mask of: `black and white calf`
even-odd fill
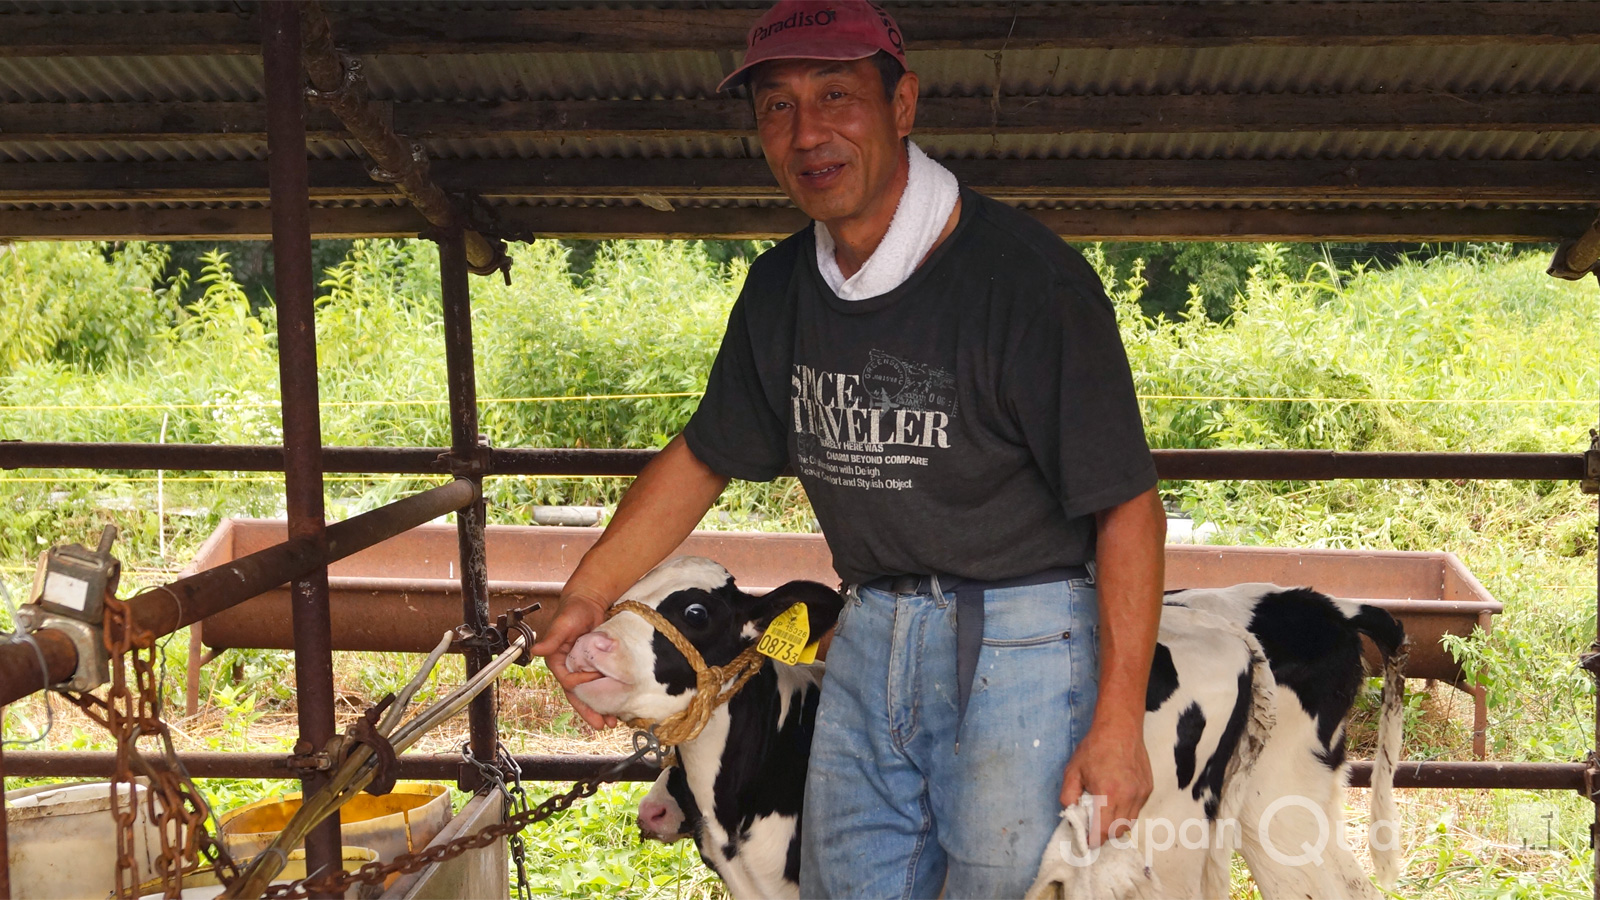
[[[1332,599],[1313,590],[1257,583],[1168,594],[1147,699],[1146,742],[1157,784],[1134,829],[1131,845],[1109,844],[1089,866],[1047,854],[1029,897],[1143,898],[1148,897],[1228,897],[1228,863],[1235,848],[1241,851],[1264,900],[1381,897],[1343,840],[1346,719],[1364,676],[1360,637],[1370,637],[1386,661],[1378,747],[1373,776],[1371,849],[1379,883],[1392,887],[1398,872],[1398,835],[1392,791],[1403,713],[1403,628],[1390,614],[1376,607]],[[1219,625],[1241,638],[1270,666],[1266,710],[1262,710],[1260,689],[1222,787],[1220,804],[1205,809],[1206,825],[1194,824],[1190,838],[1182,834],[1195,813],[1190,802],[1213,790],[1201,772],[1184,791],[1193,726],[1209,731],[1200,708],[1179,699],[1176,734],[1162,722],[1161,710],[1175,707],[1165,696],[1180,697],[1206,675],[1203,660],[1192,656],[1232,643],[1218,631]],[[1069,809],[1055,837],[1079,862],[1087,858],[1085,810]],[[1176,794],[1170,775],[1178,773]]]
[[[1344,790],[1348,777],[1345,728],[1350,710],[1364,678],[1360,638],[1370,638],[1385,662],[1371,798],[1369,844],[1378,883],[1391,888],[1399,875],[1398,819],[1393,796],[1393,777],[1401,749],[1405,635],[1402,625],[1386,611],[1372,605],[1338,600],[1306,588],[1286,588],[1264,583],[1247,583],[1221,589],[1196,589],[1170,594],[1166,602],[1208,612],[1248,629],[1268,659],[1277,687],[1272,731],[1243,786],[1240,811],[1242,853],[1264,898],[1377,898],[1379,894],[1343,840]],[[1298,856],[1305,845],[1325,848],[1306,863],[1284,865],[1280,856]]]
[[[1333,833],[1305,865],[1283,864],[1281,856],[1300,852],[1319,816],[1332,829],[1343,819],[1344,722],[1361,681],[1360,635],[1367,634],[1391,661],[1404,638],[1399,625],[1382,610],[1335,601],[1313,591],[1244,584],[1224,590],[1183,592],[1168,596],[1146,700],[1145,742],[1155,778],[1154,790],[1134,830],[1136,843],[1122,852],[1102,851],[1091,866],[1069,864],[1052,845],[1030,897],[1227,897],[1229,860],[1235,847],[1241,848],[1265,898],[1377,897],[1371,883]],[[696,740],[680,747],[679,764],[664,773],[641,804],[639,825],[646,836],[663,840],[693,836],[706,863],[723,876],[734,898],[798,895],[798,821],[821,667],[792,667],[769,663]],[[759,599],[740,593],[724,569],[706,560],[676,559],[651,572],[627,596],[653,605],[683,630],[713,665],[726,662],[756,638],[774,615],[803,598],[812,617],[812,635],[832,624],[841,603],[835,593],[819,585],[797,582]],[[608,676],[579,689],[579,697],[602,711],[659,719],[685,706],[694,680],[683,657],[638,617],[622,614],[575,647],[568,664],[575,671],[599,671]],[[1389,667],[1374,793],[1375,818],[1393,820],[1391,785],[1399,734],[1398,666]],[[1085,809],[1068,810],[1056,838],[1084,852]],[[1392,883],[1393,860],[1375,852],[1381,880]],[[1282,798],[1307,798],[1304,804],[1282,804]]]
[[[821,665],[789,666],[770,660],[726,705],[717,709],[700,735],[677,747],[678,762],[663,775],[641,809],[641,827],[649,832],[654,821],[662,838],[692,835],[704,861],[722,877],[733,898],[798,897],[799,827],[805,775],[823,669]],[[838,592],[814,582],[794,581],[758,598],[740,591],[725,568],[706,559],[683,557],[669,560],[645,576],[622,599],[638,601],[657,610],[699,650],[708,666],[724,665],[757,640],[774,618],[800,601],[806,605],[810,634],[817,637],[832,628],[843,605]],[[684,656],[639,616],[624,611],[576,642],[567,662],[573,672],[599,672],[604,676],[576,688],[577,697],[601,713],[660,720],[685,708],[695,689],[695,674]]]

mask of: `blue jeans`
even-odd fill
[[[860,586],[849,593],[829,653],[808,770],[801,850],[802,898],[935,898],[1016,898],[1030,887],[1061,811],[1059,796],[1064,766],[1092,719],[1098,683],[1097,592],[1090,579],[989,591],[985,603],[984,641],[957,750],[955,592],[899,595]]]

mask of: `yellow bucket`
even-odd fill
[[[210,900],[220,895],[225,887],[212,868],[204,867],[183,877],[180,897],[184,900]],[[295,850],[289,854],[287,864],[271,884],[286,884],[306,877],[305,850]],[[342,849],[342,866],[347,873],[377,860],[377,854],[368,848],[347,846]],[[157,878],[139,885],[140,900],[155,900],[164,896],[165,884]],[[344,894],[346,900],[362,900],[369,897],[376,897],[381,891],[381,886],[355,885]]]
[[[379,861],[388,862],[400,854],[423,849],[449,823],[452,813],[448,787],[435,783],[407,783],[396,785],[391,793],[381,796],[358,794],[340,809],[341,841],[345,846],[369,848],[377,853]],[[232,810],[220,816],[220,837],[235,860],[243,861],[266,849],[300,808],[302,795],[297,792],[266,799]]]

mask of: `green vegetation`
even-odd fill
[[[1357,259],[1341,248],[1230,245],[1156,248],[1108,246],[1088,249],[1114,295],[1153,446],[1572,452],[1584,448],[1600,386],[1592,361],[1600,292],[1546,278],[1543,254],[1498,246],[1429,248],[1425,254]],[[161,245],[26,244],[0,247],[0,439],[262,443],[279,441],[274,314],[219,253],[196,256],[192,276]],[[1595,504],[1569,483],[1439,482],[1164,483],[1168,508],[1219,527],[1218,543],[1455,551],[1506,607],[1493,632],[1454,642],[1455,653],[1486,671],[1493,759],[1579,760],[1590,747],[1594,689],[1574,660],[1594,635]],[[573,247],[547,241],[515,248],[515,285],[473,281],[484,429],[497,446],[659,447],[690,415],[748,261],[748,248],[688,243],[626,242]],[[327,272],[319,305],[324,437],[329,444],[439,446],[448,442],[436,253],[424,242],[357,241]],[[37,551],[60,540],[90,542],[103,521],[120,525],[129,586],[166,581],[224,516],[281,514],[281,477],[256,473],[167,473],[158,489],[154,472],[0,472],[0,579],[19,595]],[[1455,791],[1401,793],[1410,861],[1402,895],[1449,898],[1588,896],[1587,804],[1576,796]],[[714,891],[688,846],[637,846],[630,820],[641,787],[618,787],[531,836],[534,879],[567,897],[649,892],[649,896],[705,896]],[[207,667],[201,688],[211,716],[193,746],[265,750],[282,744],[293,700],[285,654],[249,650]],[[490,521],[527,524],[538,504],[614,505],[623,479],[491,478]],[[1412,758],[1467,759],[1471,703],[1444,688],[1413,694],[1406,752]],[[806,531],[814,523],[796,483],[734,486],[706,526]],[[416,490],[437,479],[332,476],[329,514],[340,518]],[[341,688],[366,698],[402,682],[413,661],[357,654],[341,671]],[[518,741],[575,735],[557,708],[506,718]],[[1146,296],[1145,257],[1191,279],[1188,306]],[[29,736],[43,725],[43,708],[35,701],[12,707],[6,736]],[[54,746],[104,746],[101,736],[72,724],[51,735]],[[502,690],[551,693],[544,672],[530,669]],[[260,786],[215,783],[227,806],[248,799]],[[181,637],[166,648],[174,684],[187,661]],[[1371,742],[1362,719],[1354,741]]]

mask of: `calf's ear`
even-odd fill
[[[774,618],[786,611],[796,603],[804,603],[807,611],[810,638],[813,642],[834,626],[843,606],[843,599],[837,591],[817,582],[797,580],[780,586],[757,600],[752,610],[753,614],[751,620],[758,630],[764,631]]]

